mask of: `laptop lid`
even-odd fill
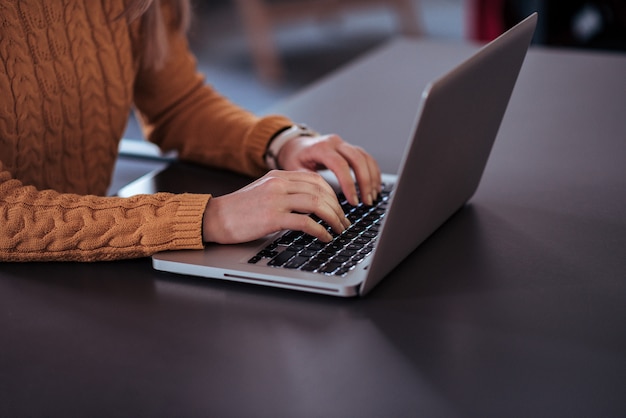
[[[534,13],[498,38],[485,46],[464,62],[448,73],[431,83],[424,89],[412,139],[407,145],[400,167],[397,180],[384,225],[381,231],[368,276],[361,287],[360,294],[365,295],[402,260],[468,201],[477,189],[535,29],[538,15]]]

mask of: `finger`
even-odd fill
[[[382,176],[380,168],[376,160],[363,150],[362,151],[365,156],[370,175],[371,186],[373,191],[375,200],[382,191]]]
[[[324,242],[330,242],[333,238],[332,236],[325,227],[317,222],[308,215],[295,213],[288,213],[283,218],[283,224],[281,225],[281,229],[286,230],[292,230],[301,231],[315,237]]]
[[[378,194],[378,184],[380,176],[379,171],[375,162],[362,148],[353,146],[348,144],[345,144],[338,148],[338,152],[348,161],[354,173],[360,191],[361,199],[366,205],[372,205]]]
[[[338,203],[331,205],[328,204],[317,196],[303,193],[299,194],[290,195],[288,204],[291,211],[295,211],[301,213],[313,214],[327,223],[335,233],[342,233],[349,225],[349,221],[345,216],[341,208]]]
[[[332,151],[327,153],[325,157],[325,164],[326,168],[333,172],[339,183],[341,189],[349,203],[354,206],[358,205],[359,199],[351,168],[349,163],[344,156],[341,155],[338,151],[333,149]]]
[[[370,188],[370,194],[373,200],[377,199],[379,194],[382,190],[382,186],[381,173],[380,169],[375,159],[362,149],[359,148],[359,152],[361,152],[364,158],[365,164],[367,168],[369,175],[362,178],[358,180],[360,188],[365,187],[369,184]]]

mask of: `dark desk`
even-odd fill
[[[473,200],[364,299],[343,299],[169,275],[153,271],[147,259],[110,263],[80,264],[3,264],[0,269],[0,416],[260,416],[283,417],[318,416],[356,417],[421,416],[624,416],[626,412],[626,138],[626,57],[533,49],[525,65],[479,191]],[[430,76],[472,52],[471,46],[398,41],[361,60],[275,109],[283,111],[320,129],[337,131],[373,150],[387,170],[394,170],[408,132],[419,92]],[[234,187],[243,179],[215,173],[221,183]],[[186,189],[211,180],[193,176]],[[173,166],[187,173],[196,167]]]

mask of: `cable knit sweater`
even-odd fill
[[[123,134],[132,106],[136,107],[144,123],[147,137],[165,150],[176,149],[182,159],[256,175],[264,173],[263,154],[268,140],[277,131],[291,124],[288,119],[277,116],[258,118],[233,105],[210,88],[198,74],[184,36],[174,31],[169,32],[170,55],[163,69],[156,71],[142,70],[137,53],[142,50],[137,23],[118,18],[124,7],[124,0],[3,0],[0,4],[0,261],[72,260],[89,261],[139,257],[165,250],[202,248],[202,217],[210,195],[176,194],[161,193],[124,198],[105,196],[112,174],[120,138]]]

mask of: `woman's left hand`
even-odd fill
[[[323,169],[330,169],[338,179],[339,184],[349,203],[356,206],[359,201],[359,195],[354,182],[355,178],[359,188],[361,202],[371,206],[381,191],[381,173],[378,165],[371,155],[361,148],[347,143],[337,135],[332,134],[317,136],[302,136],[286,142],[281,148],[277,156],[278,165],[286,170],[300,170],[315,171]]]

